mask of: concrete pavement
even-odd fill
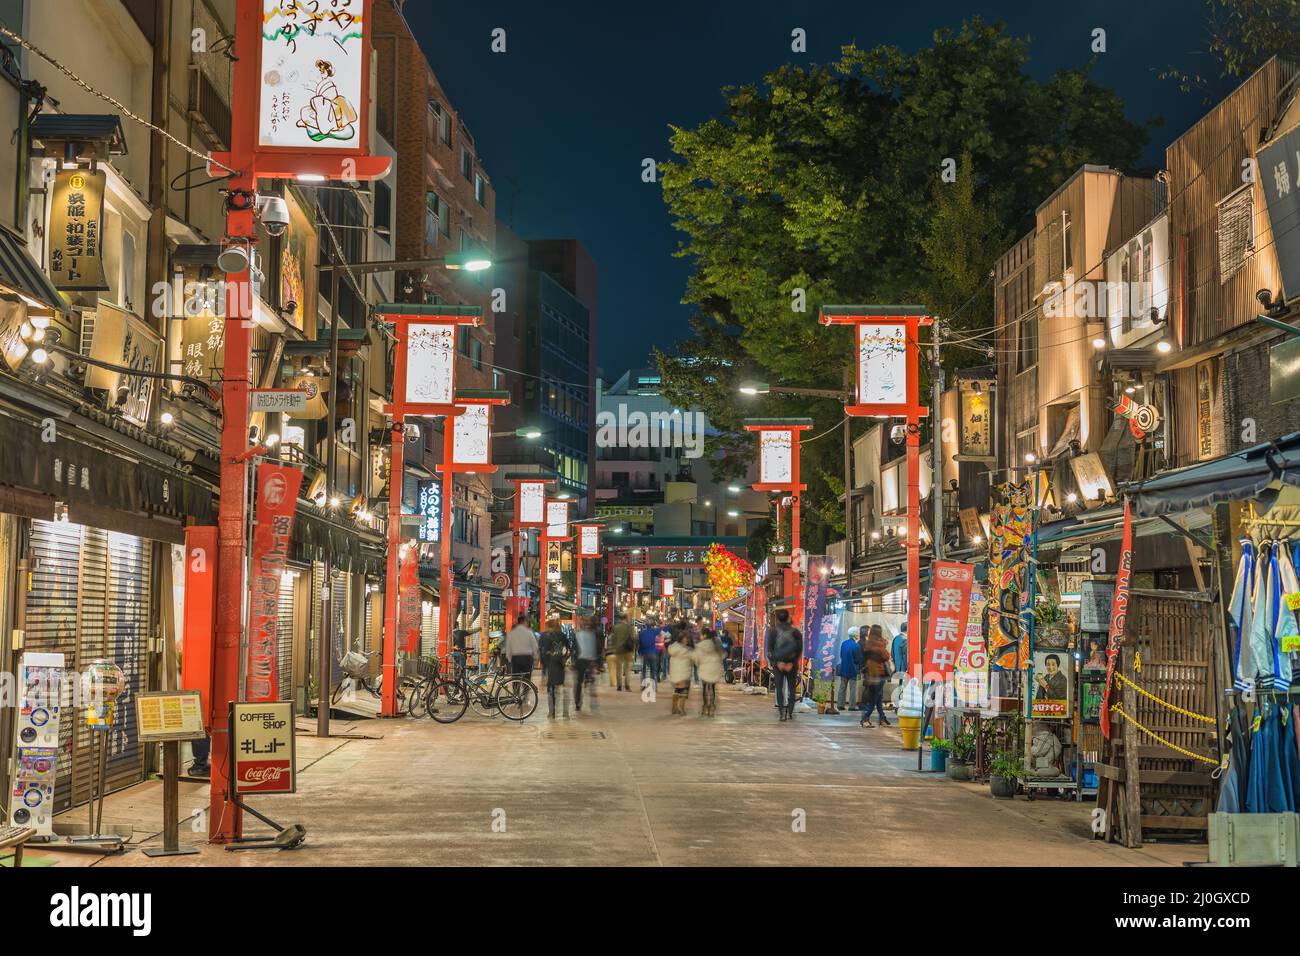
[[[376,739],[317,739],[300,732],[298,794],[257,799],[255,806],[282,823],[301,822],[309,835],[299,850],[232,853],[200,843],[204,836],[182,823],[182,841],[202,845],[199,855],[151,860],[136,850],[104,858],[35,848],[29,856],[47,858],[56,865],[142,866],[483,865],[722,865],[869,866],[877,865],[1152,866],[1206,859],[1204,846],[1173,844],[1130,850],[1093,841],[1089,826],[1090,804],[1046,799],[996,801],[984,786],[954,783],[941,775],[916,772],[916,754],[902,751],[896,728],[859,728],[855,714],[826,717],[801,713],[791,723],[778,723],[771,699],[721,687],[717,718],[699,718],[699,688],[692,690],[689,717],[670,717],[669,693],[648,704],[637,694],[600,687],[597,703],[567,720],[546,720],[545,695],[536,715],[521,725],[467,714],[459,723],[443,727],[428,720],[360,721],[342,726]],[[129,820],[138,830],[133,844],[159,844],[160,784],[151,782],[108,797],[105,820]],[[181,816],[206,805],[206,784],[182,784]],[[249,834],[263,828],[249,818]]]

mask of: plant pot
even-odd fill
[[[972,769],[969,764],[964,763],[953,758],[948,758],[946,766],[946,774],[951,779],[962,781],[970,780],[972,775]]]
[[[817,711],[819,715],[824,715],[827,711],[827,704],[824,702],[817,702]]]
[[[1017,784],[1015,780],[1000,776],[994,776],[990,777],[990,790],[993,797],[1003,799],[1010,799],[1014,797],[1017,789]]]
[[[932,771],[945,772],[948,754],[947,750],[938,750],[932,749],[930,753],[930,768]]]

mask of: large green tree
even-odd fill
[[[836,63],[780,67],[757,84],[725,89],[722,112],[692,129],[672,128],[673,160],[660,166],[664,198],[683,237],[677,253],[693,263],[683,301],[696,307],[691,337],[658,358],[666,393],[675,404],[700,406],[722,433],[711,444],[739,468],[754,446],[740,424],[747,415],[810,415],[818,424],[804,454],[806,541],[814,549],[843,531],[838,504],[841,443],[830,431],[843,417],[837,402],[774,396],[745,403],[736,390],[746,377],[793,386],[841,388],[851,352],[846,330],[821,327],[815,319],[822,304],[921,302],[950,323],[952,337],[966,339],[989,326],[993,313],[989,269],[1006,244],[1031,226],[1036,206],[1084,162],[1133,169],[1147,140],[1147,128],[1127,120],[1119,97],[1091,80],[1088,69],[1063,70],[1040,82],[1026,72],[1030,40],[1009,35],[1004,26],[972,18],[955,31],[938,31],[931,46],[909,53],[894,46],[844,47]],[[983,353],[952,349],[944,363],[966,362]]]

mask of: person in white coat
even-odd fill
[[[702,686],[703,699],[701,716],[713,717],[716,713],[717,684],[724,679],[724,653],[714,630],[706,629],[701,640],[697,643],[693,651],[693,658]]]
[[[694,664],[692,643],[689,625],[679,621],[673,628],[669,643],[666,648],[668,659],[668,680],[673,684],[672,715],[685,715]]]

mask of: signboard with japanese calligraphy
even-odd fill
[[[473,403],[464,405],[464,412],[454,419],[453,432],[453,453],[452,460],[454,465],[485,465],[489,463],[491,417],[490,406],[486,404]]]
[[[270,388],[266,389],[249,389],[250,412],[275,414],[280,413],[298,415],[306,411],[308,398],[305,390],[290,388]]]
[[[967,628],[971,589],[974,579],[974,565],[940,561],[933,564],[928,636],[924,653],[925,667],[923,676],[925,680],[942,680],[953,671],[964,642]]]
[[[655,546],[645,549],[648,559],[645,563],[651,566],[662,567],[702,567],[710,545],[706,544],[686,547],[665,547]],[[747,547],[743,545],[727,545],[727,549],[740,558],[747,558]]]
[[[325,150],[364,151],[368,120],[367,115],[369,43],[366,0],[331,0],[317,3],[300,0],[263,0],[259,87],[259,146],[306,152]]]
[[[1195,369],[1197,405],[1196,417],[1197,425],[1197,447],[1199,460],[1205,460],[1214,457],[1213,440],[1213,404],[1214,392],[1213,359],[1208,359],[1197,364]]]
[[[596,558],[600,556],[600,526],[591,524],[579,524],[579,547],[578,554],[582,559]]]
[[[990,382],[975,388],[981,383],[963,382],[959,392],[961,421],[959,440],[959,454],[974,458],[989,458],[993,457],[991,393],[988,387],[995,383]]]
[[[76,168],[60,170],[56,173],[50,200],[50,219],[48,233],[49,274],[55,288],[62,290],[107,291],[109,287],[106,281],[103,261],[102,232],[106,173]]]
[[[294,713],[292,701],[263,701],[259,702],[231,702],[230,752],[232,756],[235,787],[238,793],[292,793],[296,790],[295,767]]]
[[[567,539],[569,535],[569,512],[570,502],[562,499],[546,500],[546,529],[545,536],[552,539]]]
[[[644,569],[634,568],[629,570],[629,590],[638,591],[646,589],[646,572]]]
[[[902,324],[879,324],[864,322],[858,324],[858,376],[857,380],[858,406],[885,405],[893,407],[908,402],[907,369],[906,326]]]
[[[545,523],[546,492],[546,481],[541,480],[533,481],[519,481],[519,522],[522,527],[539,527]]]
[[[413,322],[408,325],[406,357],[404,402],[408,405],[450,405],[453,399],[456,325],[446,322]]]
[[[547,545],[546,564],[546,576],[548,581],[557,581],[561,578],[563,558],[562,544],[558,541],[549,541]]]
[[[983,628],[983,617],[987,602],[980,585],[973,583],[964,640],[955,666],[955,685],[956,699],[959,705],[970,708],[986,706],[989,696],[989,679],[987,645]]]
[[[675,596],[675,582],[673,578],[666,577],[660,579],[660,590],[661,596],[666,598]]]
[[[256,521],[251,552],[249,623],[245,689],[246,700],[259,702],[274,700],[279,686],[278,663],[278,641],[281,583],[286,570],[295,511],[303,474],[299,468],[264,462],[257,467]]]
[[[208,297],[200,285],[198,292],[187,290],[185,301],[185,316],[182,322],[182,375],[201,380],[214,380],[224,365],[225,320],[213,308],[215,296]]]
[[[422,617],[421,594],[419,578],[419,556],[417,548],[404,546],[399,548],[398,629],[399,645],[404,652],[412,656],[418,654]]]
[[[96,309],[90,356],[96,361],[147,373],[159,373],[162,360],[163,341],[147,324],[132,314],[101,300]],[[105,390],[125,421],[143,427],[148,426],[157,379],[148,376],[129,374],[89,364],[85,374],[85,387]],[[122,385],[127,389],[124,397],[119,394]]]
[[[442,509],[442,481],[435,479],[418,482],[418,506],[420,518],[417,536],[420,541],[440,542]]]
[[[772,429],[760,431],[760,484],[788,484],[793,481],[792,434],[789,430]]]
[[[1295,126],[1257,150],[1258,181],[1263,192],[1285,299],[1289,301],[1300,295],[1300,231],[1295,228],[1300,216],[1300,126]]]

